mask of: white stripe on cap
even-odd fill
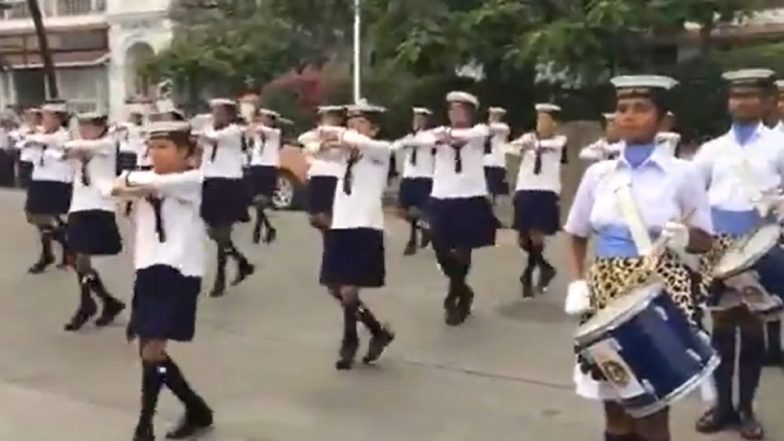
[[[458,102],[470,104],[478,108],[480,103],[478,98],[474,95],[467,92],[461,91],[453,91],[448,93],[446,97],[446,102]]]
[[[626,75],[614,77],[610,80],[611,84],[617,89],[638,88],[650,88],[669,90],[675,87],[679,83],[674,79],[669,77],[657,75]]]
[[[555,104],[549,103],[539,103],[535,105],[535,110],[538,112],[548,113],[551,112],[559,112],[562,110],[561,107]]]
[[[756,68],[752,69],[744,69],[726,72],[722,76],[722,78],[728,81],[733,82],[756,81],[761,80],[768,80],[774,77],[775,73],[773,70],[761,68]]]
[[[225,98],[216,98],[209,101],[210,107],[223,106],[236,107],[237,105],[236,101],[231,99]]]

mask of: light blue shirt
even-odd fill
[[[577,192],[565,226],[565,231],[575,236],[595,239],[595,251],[597,258],[639,257],[627,223],[621,211],[616,190],[629,183],[640,216],[654,239],[668,221],[683,221],[684,216],[692,215],[683,223],[711,234],[713,230],[707,194],[698,177],[697,171],[691,163],[674,157],[661,148],[635,147],[635,152],[627,153],[624,145],[624,153],[619,159],[595,163],[585,172]],[[646,148],[650,151],[645,159],[633,158]],[[640,161],[635,168],[629,158],[636,163]]]

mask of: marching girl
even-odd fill
[[[265,209],[272,207],[272,199],[277,187],[278,170],[280,161],[279,156],[282,143],[282,132],[277,126],[280,115],[276,112],[268,109],[259,109],[255,124],[251,125],[250,130],[253,142],[249,171],[250,175],[252,203],[256,212],[256,218],[253,228],[253,242],[257,244],[262,239],[261,232],[263,226],[265,231],[263,239],[266,244],[274,241],[277,233],[266,214]]]
[[[404,251],[404,255],[414,255],[417,250],[417,231],[421,230],[421,247],[426,247],[430,239],[430,233],[426,217],[426,210],[432,188],[432,182],[434,167],[434,155],[435,151],[432,145],[420,145],[419,141],[427,137],[427,132],[430,128],[432,113],[430,109],[417,107],[413,109],[412,133],[392,144],[392,150],[405,150],[403,173],[399,189],[399,203],[403,218],[409,222],[410,226],[409,238]]]
[[[34,153],[34,149],[25,148],[27,138],[40,130],[42,115],[40,108],[28,108],[24,114],[24,120],[21,126],[15,132],[13,136],[16,146],[19,151],[18,176],[20,188],[27,188],[32,178]]]
[[[429,210],[433,234],[433,245],[438,263],[442,271],[449,279],[448,293],[444,301],[445,321],[450,327],[462,324],[470,314],[474,293],[466,280],[470,270],[473,250],[494,245],[498,223],[488,199],[487,183],[485,179],[483,161],[486,139],[491,133],[486,125],[474,123],[480,102],[473,94],[457,91],[448,93],[447,97],[450,126],[437,128],[430,132],[436,149],[435,169]]]
[[[133,305],[129,329],[129,338],[138,337],[142,370],[140,415],[133,437],[134,441],[155,441],[153,420],[161,388],[165,386],[185,405],[185,414],[180,423],[165,436],[169,439],[186,439],[212,426],[214,415],[202,397],[193,390],[167,349],[168,341],[189,342],[194,336],[197,301],[205,271],[205,229],[200,210],[202,194],[202,172],[191,167],[190,157],[196,149],[191,137],[189,124],[181,122],[160,122],[150,125],[148,145],[153,167],[151,171],[128,171],[114,182],[113,195],[139,199],[135,216],[135,275]]]
[[[706,193],[699,183],[698,174],[690,163],[678,159],[656,147],[655,139],[659,124],[666,113],[666,92],[677,83],[673,79],[656,76],[626,76],[611,80],[617,90],[616,122],[623,145],[621,155],[617,160],[601,161],[588,168],[578,188],[565,228],[569,245],[568,252],[575,279],[569,286],[566,307],[567,312],[574,315],[583,314],[584,321],[639,284],[644,283],[651,274],[642,270],[651,249],[652,236],[660,235],[667,239],[670,250],[707,251],[711,245],[711,220]],[[634,419],[618,404],[619,396],[598,370],[589,369],[582,361],[575,369],[577,393],[585,398],[603,401],[605,418],[605,441],[670,441],[668,409],[641,419]],[[699,311],[690,272],[678,259],[674,251],[665,251],[654,270],[664,279],[668,290],[693,324],[698,323]],[[588,240],[594,241],[595,261],[586,269]],[[622,283],[632,277],[629,284]]]
[[[556,234],[559,229],[560,217],[561,165],[565,162],[567,137],[556,134],[561,108],[553,103],[536,104],[537,118],[536,132],[524,135],[511,143],[511,153],[522,156],[518,174],[514,202],[514,220],[513,225],[519,236],[519,245],[528,255],[527,265],[520,278],[523,298],[530,298],[534,296],[533,278],[534,271],[539,268],[537,291],[541,293],[545,291],[556,275],[556,269],[544,258],[545,238]]]
[[[98,312],[92,294],[96,295],[103,305],[102,313],[95,323],[99,327],[107,326],[113,322],[115,318],[126,306],[109,293],[96,270],[91,267],[91,256],[100,256],[116,255],[122,250],[121,239],[115,219],[115,201],[110,195],[112,185],[116,176],[116,143],[108,134],[107,116],[98,112],[79,115],[79,130],[81,139],[69,141],[65,145],[64,158],[70,160],[75,167],[75,179],[73,195],[69,212],[67,236],[69,250],[75,254],[75,266],[80,292],[79,306],[69,322],[65,326],[66,331],[77,331]]]
[[[380,128],[379,119],[386,109],[363,103],[348,107],[349,129],[326,127],[319,130],[322,150],[333,150],[345,164],[345,170],[337,185],[330,227],[325,233],[325,245],[323,254],[320,281],[343,306],[344,327],[343,336],[338,360],[335,365],[338,370],[351,369],[359,343],[357,332],[357,321],[362,322],[372,335],[363,363],[367,364],[375,362],[394,338],[394,334],[385,326],[380,323],[359,297],[360,288],[381,288],[385,282],[385,258],[384,253],[382,196],[386,186],[391,154],[391,143],[374,139]]]
[[[237,108],[234,100],[224,99],[211,100],[213,126],[207,127],[200,136],[204,150],[202,154],[201,168],[204,175],[204,187],[201,213],[208,227],[209,236],[217,244],[217,270],[215,282],[210,295],[216,297],[224,295],[226,286],[226,266],[228,257],[233,257],[237,262],[237,274],[231,285],[237,285],[255,272],[255,268],[237,248],[232,242],[231,235],[234,222],[249,222],[247,197],[248,193],[243,176],[244,141],[245,133],[237,124]]]
[[[72,181],[73,171],[70,164],[62,160],[64,144],[71,138],[67,129],[67,112],[65,102],[49,102],[42,107],[42,132],[29,135],[24,148],[33,150],[34,168],[30,184],[27,190],[27,199],[25,209],[28,221],[39,230],[41,245],[40,259],[27,271],[32,274],[42,273],[55,260],[51,245],[53,239],[63,246],[63,258],[60,266],[65,267],[68,259],[65,233],[66,227],[60,216],[68,213],[72,194]]]
[[[621,145],[618,139],[617,130],[615,127],[615,113],[607,113],[603,115],[604,122],[603,127],[605,133],[604,137],[590,144],[582,149],[579,154],[579,158],[586,161],[597,161],[609,159],[615,159],[619,154]]]
[[[488,110],[488,125],[491,129],[492,133],[486,138],[484,162],[484,170],[489,193],[494,206],[498,196],[509,194],[509,186],[507,182],[506,163],[506,148],[510,132],[510,128],[503,120],[506,113],[506,109],[499,107],[490,107]]]

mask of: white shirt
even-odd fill
[[[490,123],[490,129],[492,133],[490,141],[491,145],[491,150],[489,154],[485,154],[484,159],[484,165],[488,167],[495,167],[506,168],[506,155],[507,151],[506,147],[511,128],[506,124],[501,122]]]
[[[548,191],[560,194],[561,188],[561,168],[564,150],[568,139],[561,135],[546,139],[538,139],[534,134],[530,133],[522,136],[512,144],[511,153],[522,156],[517,178],[516,191],[525,191],[529,190]],[[537,175],[535,168],[537,149],[541,149],[541,166]],[[521,146],[522,150],[516,147]]]
[[[12,133],[12,137],[15,142],[15,146],[20,152],[20,161],[25,162],[33,162],[35,155],[35,151],[27,145],[27,141],[30,135],[37,132],[39,129],[23,125]]]
[[[144,140],[142,132],[142,128],[132,123],[127,123],[123,124],[124,130],[118,132],[120,136],[118,136],[119,148],[120,151],[134,153],[139,155],[144,147]]]
[[[755,209],[754,200],[762,192],[773,191],[781,186],[784,173],[784,137],[760,124],[753,133],[745,145],[740,145],[732,131],[703,145],[692,160],[697,166],[708,190],[709,200],[712,207],[727,211],[750,211]]]
[[[327,176],[338,177],[342,176],[344,169],[344,165],[339,156],[336,156],[335,152],[331,151],[320,151],[319,147],[320,143],[318,133],[318,128],[302,134],[297,141],[306,148],[305,149],[308,154],[307,159],[309,163],[308,177],[321,176]]]
[[[73,169],[71,164],[67,161],[63,159],[65,143],[70,139],[69,133],[65,128],[61,128],[52,133],[38,133],[30,135],[27,139],[27,148],[33,149],[34,154],[32,158],[34,166],[32,177],[33,181],[53,181],[69,183],[73,180]]]
[[[405,160],[403,168],[403,178],[425,178],[432,179],[434,173],[435,153],[435,148],[432,143],[428,144],[428,140],[433,138],[427,131],[418,131],[418,132],[410,134],[392,143],[392,150],[405,150]]]
[[[579,156],[580,159],[588,161],[596,161],[609,159],[619,154],[621,150],[622,143],[618,142],[612,143],[608,142],[606,138],[602,138],[586,146],[580,151]]]
[[[342,229],[370,228],[383,231],[384,226],[382,197],[387,183],[387,178],[391,155],[391,143],[384,141],[371,139],[352,130],[343,130],[341,135],[344,142],[354,145],[357,149],[358,158],[352,167],[348,168],[351,160],[350,154],[345,151],[341,151],[345,168],[351,172],[351,192],[347,194],[345,187],[346,172],[340,177],[336,189],[333,207],[331,229]]]
[[[254,137],[253,147],[250,162],[250,166],[265,166],[278,167],[280,162],[279,158],[281,146],[281,133],[280,129],[261,126],[257,126],[257,130],[262,130],[263,135],[257,134]]]
[[[156,228],[156,219],[154,207],[147,199],[141,199],[136,208],[135,255],[134,254],[135,268],[139,270],[156,265],[165,265],[176,269],[185,276],[204,277],[206,262],[206,244],[207,240],[206,229],[200,214],[201,197],[203,176],[200,170],[191,170],[181,173],[159,175],[151,171],[133,171],[128,174],[128,180],[132,185],[149,186],[156,189],[158,198],[162,198],[161,209],[162,230],[165,235],[165,241],[161,241]]]
[[[442,127],[432,130],[428,144],[436,146],[436,157],[433,184],[432,197],[443,199],[468,198],[486,196],[488,192],[484,171],[484,146],[486,137],[490,134],[488,127],[482,123],[470,128],[461,129]],[[458,171],[458,152],[451,146],[444,143],[436,143],[437,137],[451,133],[452,137],[468,142],[458,151],[462,170]]]
[[[656,135],[656,139],[655,141],[659,148],[672,155],[675,156],[676,150],[679,144],[681,139],[681,135],[675,132],[660,132]]]
[[[225,127],[217,130],[212,126],[206,128],[202,135],[208,140],[205,144],[201,168],[205,179],[218,178],[241,179],[243,175],[244,139],[245,135],[241,127],[236,124],[230,124]]]
[[[72,140],[65,144],[65,150],[76,150],[89,151],[92,155],[86,165],[87,175],[87,186],[83,179],[83,166],[81,161],[74,159],[70,160],[72,166],[75,171],[74,178],[73,194],[69,212],[74,212],[92,210],[115,211],[115,203],[114,198],[110,196],[113,183],[116,176],[116,145],[114,140],[109,137],[96,140]]]

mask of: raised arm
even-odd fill
[[[341,136],[341,142],[358,149],[364,153],[376,157],[389,157],[391,150],[391,144],[387,141],[373,139],[352,130],[346,130]]]
[[[101,138],[103,139],[89,140],[81,139],[68,141],[65,145],[65,151],[74,151],[80,153],[87,153],[92,155],[105,156],[109,156],[115,148],[115,143],[112,139],[106,138]]]
[[[157,193],[164,197],[172,197],[186,202],[197,203],[201,200],[201,193],[203,178],[201,170],[191,170],[180,173],[159,174],[149,171],[133,171],[124,173],[117,181],[113,190],[114,195],[121,196],[140,197],[152,193]]]

